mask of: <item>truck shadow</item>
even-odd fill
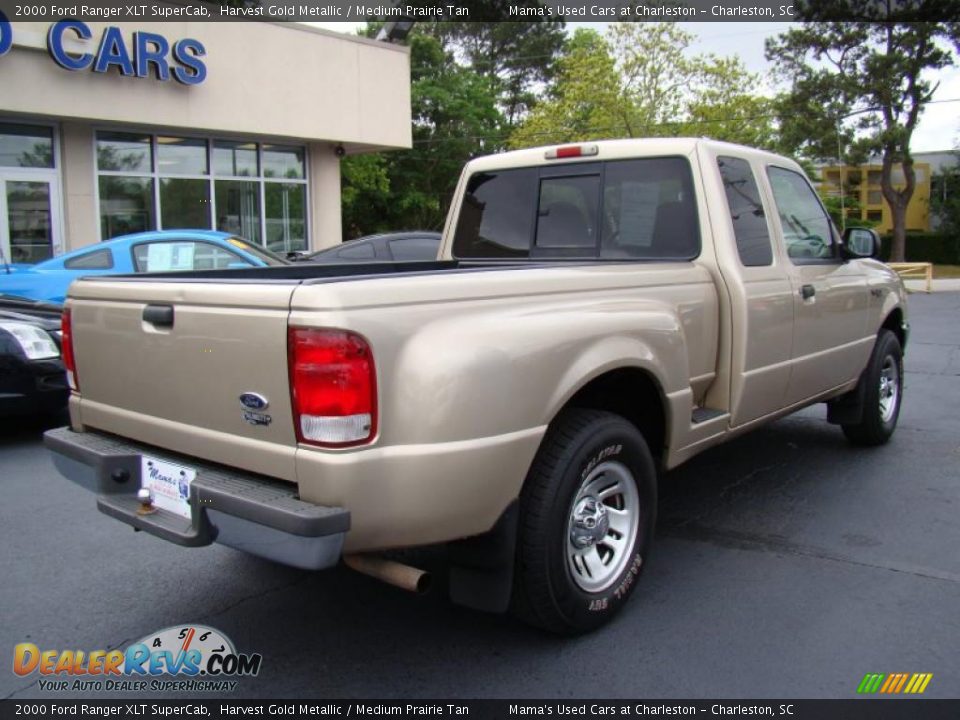
[[[429,549],[405,552],[402,560],[437,573],[434,591],[426,596],[414,596],[343,568],[319,574],[283,570],[290,583],[248,605],[239,605],[210,621],[229,634],[240,647],[265,654],[264,674],[245,682],[238,692],[244,696],[351,695],[372,692],[381,697],[487,697],[496,694],[520,697],[562,692],[596,694],[584,677],[582,690],[557,681],[557,667],[576,664],[580,653],[596,656],[626,629],[642,633],[675,603],[669,575],[683,570],[652,561],[635,597],[618,619],[598,632],[577,638],[558,638],[526,627],[508,617],[480,614],[451,605],[445,595],[443,550]],[[812,412],[780,421],[704,454],[661,478],[659,546],[669,545],[675,538],[692,539],[705,528],[721,527],[742,516],[795,514],[801,499],[822,484],[833,482],[835,469],[856,461],[859,454],[848,447],[841,433]],[[278,570],[253,558],[240,561],[250,576]],[[319,663],[324,670],[307,675],[296,669]],[[517,662],[529,671],[529,677],[517,678]],[[259,622],[263,618],[288,618],[283,624]]]

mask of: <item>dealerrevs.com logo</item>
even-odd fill
[[[20,676],[40,673],[39,689],[49,691],[233,691],[239,683],[236,678],[257,676],[263,659],[261,655],[238,653],[231,640],[218,630],[202,625],[171,626],[149,635],[124,649],[103,650],[43,649],[32,643],[20,643],[14,647],[13,672]]]

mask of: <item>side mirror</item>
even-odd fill
[[[847,227],[843,234],[843,256],[847,259],[878,258],[880,254],[881,246],[880,238],[876,232],[870,229],[865,228]]]

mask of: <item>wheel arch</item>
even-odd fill
[[[621,416],[633,424],[642,434],[656,463],[661,466],[666,454],[669,423],[667,402],[660,383],[652,373],[645,369],[634,366],[626,366],[610,370],[590,379],[574,392],[555,415],[554,420],[564,411],[570,408],[605,410]]]
[[[887,329],[894,333],[900,342],[901,349],[905,349],[907,341],[907,334],[904,319],[904,314],[903,310],[900,306],[896,306],[887,314],[882,324],[880,329]]]

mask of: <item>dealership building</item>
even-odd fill
[[[343,155],[411,147],[409,53],[405,47],[325,31],[294,23],[224,22],[8,22],[0,16],[0,249],[8,262],[33,262],[127,233],[153,229],[208,228],[227,230],[278,252],[325,248],[341,240],[340,159]]]

